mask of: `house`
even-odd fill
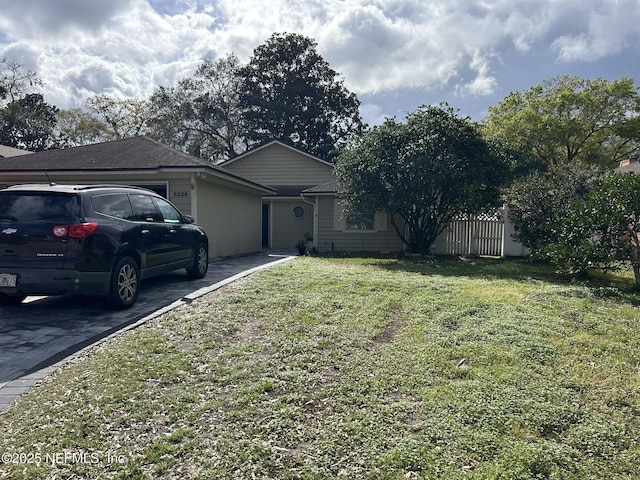
[[[313,237],[313,247],[320,252],[360,252],[365,251],[384,252],[404,251],[404,247],[385,213],[381,214],[348,218],[343,215],[344,208],[337,191],[337,181],[332,164],[279,141],[273,141],[219,164],[222,168],[272,188],[276,191],[276,196],[264,196],[262,203],[262,243],[264,247],[280,249],[291,249],[307,235]]]
[[[261,217],[263,199],[275,193],[273,190],[228,169],[224,169],[166,146],[147,137],[142,136],[115,141],[58,150],[51,150],[24,155],[0,158],[0,187],[21,183],[87,183],[124,184],[140,186],[153,190],[167,198],[184,213],[192,216],[206,230],[210,240],[210,257],[228,257],[261,251]]]

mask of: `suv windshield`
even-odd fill
[[[0,220],[7,220],[21,222],[25,222],[60,219],[77,218],[80,214],[80,208],[79,197],[75,195],[69,195],[49,193],[26,192],[22,192],[18,194],[8,192],[0,194]]]

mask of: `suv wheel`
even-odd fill
[[[190,278],[195,279],[199,279],[203,278],[206,274],[208,270],[208,264],[209,260],[208,255],[208,250],[204,242],[200,242],[194,253],[193,263],[191,267],[187,268],[187,273]]]
[[[139,268],[136,262],[130,257],[123,257],[116,262],[112,273],[110,291],[108,298],[108,303],[112,308],[121,309],[125,309],[131,307],[135,302],[138,296],[140,283],[140,278]]]

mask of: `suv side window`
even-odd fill
[[[109,194],[96,196],[91,198],[91,204],[94,211],[103,214],[118,218],[130,220],[133,218],[133,210],[127,194]]]
[[[132,194],[129,195],[133,209],[133,216],[131,220],[143,222],[161,222],[163,221],[161,216],[157,210],[150,196],[141,194]]]
[[[156,205],[161,213],[165,223],[182,223],[182,219],[181,215],[177,209],[173,207],[170,203],[162,199],[153,196],[153,200]]]

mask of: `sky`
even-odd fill
[[[640,71],[640,0],[19,0],[0,0],[0,58],[21,63],[25,68],[35,71],[44,83],[40,90],[46,102],[60,108],[82,107],[86,98],[103,93],[119,98],[147,99],[158,86],[172,86],[180,79],[191,76],[203,58],[217,59],[234,52],[244,64],[250,60],[253,50],[275,33],[298,33],[316,40],[318,52],[341,77],[346,87],[360,98],[362,119],[372,126],[391,116],[400,120],[423,105],[447,102],[463,115],[479,121],[511,91],[526,90],[560,74],[611,80],[623,77],[637,78]]]

